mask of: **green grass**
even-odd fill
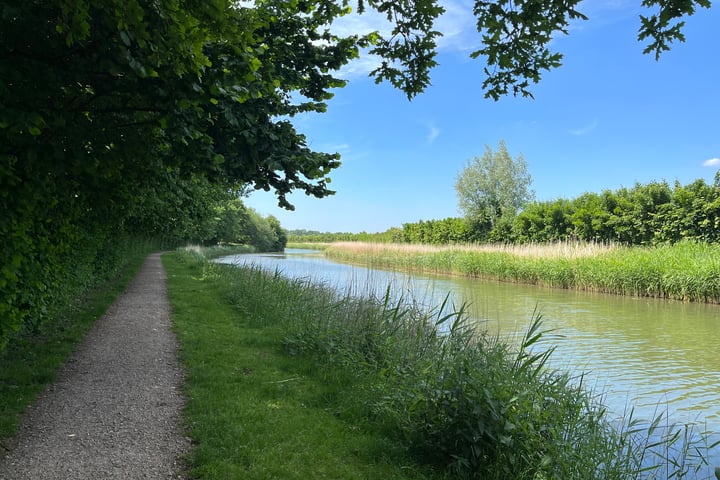
[[[181,356],[187,370],[186,394],[189,400],[185,412],[190,433],[196,445],[189,459],[192,477],[207,479],[241,478],[246,480],[271,478],[294,479],[322,478],[337,479],[410,479],[435,478],[425,469],[413,464],[402,447],[358,418],[348,418],[339,406],[344,395],[352,394],[353,387],[349,376],[323,368],[312,358],[288,355],[284,342],[283,322],[272,309],[257,310],[249,303],[244,307],[228,302],[228,278],[209,273],[207,268],[188,256],[166,255],[164,260],[168,275],[168,285],[175,329],[182,346]]]
[[[323,250],[329,247],[332,243],[312,242],[289,242],[285,248],[300,249]]]
[[[714,447],[691,426],[668,424],[663,412],[648,424],[629,417],[619,423],[609,419],[597,393],[585,391],[579,379],[544,368],[552,347],[538,349],[543,337],[540,319],[530,322],[528,333],[518,351],[469,327],[463,320],[463,310],[446,312],[446,304],[430,311],[419,310],[410,302],[391,303],[387,298],[354,298],[341,296],[324,287],[259,270],[210,263],[200,249],[165,256],[174,321],[187,371],[185,418],[195,446],[188,459],[190,475],[197,478],[273,478],[508,479],[613,479],[692,478],[696,469],[711,479],[705,453]],[[16,338],[0,358],[0,436],[13,435],[20,415],[55,374],[84,335],[135,275],[146,254],[139,250],[130,256],[121,274],[98,286],[33,333]]]
[[[648,424],[629,417],[621,421],[610,419],[598,393],[586,391],[580,379],[545,367],[553,347],[541,345],[544,337],[540,318],[529,319],[528,333],[517,350],[472,328],[461,311],[448,310],[446,304],[425,312],[409,301],[394,303],[385,298],[357,298],[341,295],[305,280],[293,280],[255,268],[241,268],[204,262],[200,253],[165,255],[174,319],[188,373],[186,391],[189,401],[185,414],[196,447],[189,459],[192,475],[199,478],[436,478],[533,480],[691,478],[696,467],[707,474],[704,458],[711,446],[690,426],[668,424],[663,414]]]
[[[18,428],[21,415],[45,387],[56,378],[56,374],[85,335],[135,276],[153,245],[143,242],[131,246],[125,250],[124,266],[114,275],[104,279],[85,279],[95,286],[78,298],[73,298],[63,305],[56,305],[52,316],[33,331],[16,336],[4,351],[0,352],[0,441],[15,434]]]

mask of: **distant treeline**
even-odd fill
[[[394,242],[401,242],[400,235],[402,235],[402,229],[396,228],[392,228],[385,232],[375,233],[359,232],[361,233],[337,232],[323,232],[303,229],[289,230],[287,238],[289,243],[325,243],[345,241],[356,241],[379,242],[387,243]]]
[[[364,241],[436,244],[500,242],[498,243],[522,243],[573,240],[597,242],[614,242],[630,245],[648,245],[662,243],[673,243],[686,239],[716,243],[720,241],[720,171],[711,185],[701,179],[684,186],[677,182],[672,186],[664,181],[645,184],[636,183],[632,188],[621,188],[617,190],[606,190],[601,193],[586,193],[576,198],[531,202],[516,216],[500,218],[493,226],[489,221],[452,218],[407,223],[380,233],[326,233],[297,230],[289,232],[289,242],[303,242]]]

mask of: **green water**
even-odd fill
[[[562,338],[549,338],[547,344],[557,346],[552,365],[578,372],[586,372],[588,385],[606,393],[606,404],[621,413],[631,401],[644,415],[650,415],[658,408],[669,408],[682,421],[706,420],[720,431],[720,306],[626,297],[457,279],[452,279],[461,295],[472,302],[471,312],[492,331],[509,337],[521,335],[528,324],[528,314],[536,307],[543,317],[545,326]]]
[[[389,283],[397,296],[416,299],[428,305],[437,305],[448,293],[456,304],[467,302],[474,321],[481,322],[491,332],[513,340],[522,336],[536,310],[543,316],[545,328],[553,330],[546,338],[545,347],[556,346],[551,365],[583,376],[586,386],[604,394],[604,403],[618,416],[634,405],[636,418],[654,418],[659,410],[667,411],[672,421],[706,423],[709,431],[720,433],[720,306],[560,290],[460,278],[402,274],[369,269],[332,262],[312,251],[291,250],[284,255],[255,255],[228,258],[226,262],[250,262],[272,269],[279,269],[288,276],[313,278],[344,291],[382,295]]]

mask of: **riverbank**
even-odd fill
[[[692,242],[646,247],[625,247],[599,244],[565,243],[546,245],[514,246],[456,246],[438,247],[413,245],[349,242],[337,242],[323,249],[326,256],[334,260],[376,267],[430,273],[457,275],[557,288],[573,289],[642,297],[650,297],[713,303],[720,303],[720,245]]]
[[[200,250],[164,256],[164,263],[168,272],[168,288],[176,334],[181,344],[181,358],[186,367],[187,394],[186,423],[195,446],[188,459],[189,474],[194,478],[223,480],[233,478],[248,480],[273,478],[304,480],[310,478],[329,478],[340,480],[366,478],[434,480],[444,478],[414,463],[405,450],[379,431],[343,409],[343,397],[351,392],[352,376],[343,371],[322,368],[313,357],[290,354],[286,345],[288,310],[303,311],[309,303],[299,299],[296,287],[276,276],[209,263]]]
[[[692,469],[707,445],[683,442],[690,430],[668,424],[663,416],[646,425],[629,418],[621,426],[609,420],[596,392],[588,392],[562,372],[550,371],[545,365],[552,346],[542,347],[541,323],[535,322],[517,351],[479,333],[463,321],[463,312],[448,311],[444,305],[429,312],[383,299],[338,297],[338,293],[304,280],[289,280],[278,273],[207,262],[198,251],[165,256],[174,319],[188,373],[189,404],[185,414],[197,449],[191,456],[192,474],[202,478],[313,478],[324,475],[334,478],[530,478],[670,478],[711,478],[711,468],[691,476]],[[640,465],[657,469],[639,473]]]

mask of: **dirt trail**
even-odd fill
[[[87,479],[183,479],[182,456],[189,450],[189,442],[182,430],[180,414],[184,399],[181,393],[182,371],[177,355],[177,343],[171,327],[165,272],[158,254],[152,254],[146,261],[135,279],[98,322],[60,373],[57,382],[46,390],[26,415],[20,434],[9,442],[10,451],[0,457],[0,480]]]

